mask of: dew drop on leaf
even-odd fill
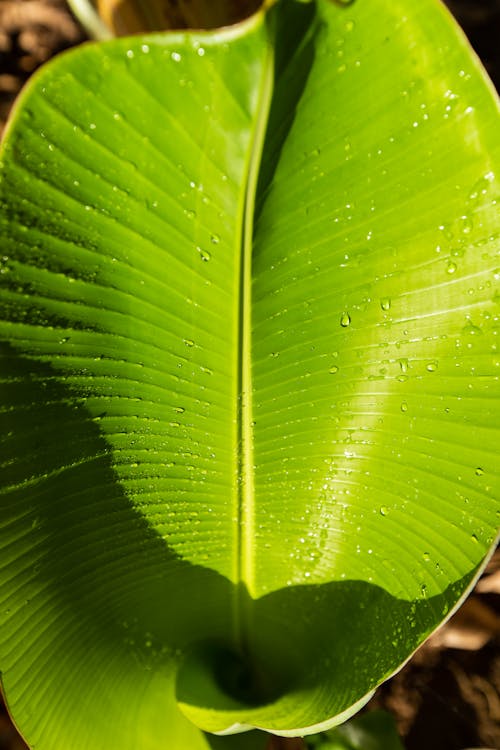
[[[340,319],[340,325],[345,328],[345,327],[349,327],[349,326],[351,322],[351,318],[348,312],[343,312]]]
[[[482,476],[484,473],[484,469],[481,467],[477,467],[475,470],[476,477],[477,476]]]
[[[426,370],[429,372],[434,372],[437,370],[438,366],[437,362],[435,361],[431,362],[429,362],[426,366]]]
[[[382,297],[380,301],[380,305],[382,310],[387,311],[391,308],[391,302],[390,298],[386,297]]]
[[[424,562],[429,562],[430,560],[430,555],[428,551],[424,552],[422,557],[423,557]]]
[[[209,262],[211,258],[211,253],[206,250],[198,246],[196,248],[203,262]]]
[[[446,270],[448,274],[454,274],[457,269],[457,267],[456,265],[453,261],[449,261],[447,265],[447,266]]]
[[[173,51],[170,56],[173,62],[180,62],[182,58],[180,53]]]
[[[189,347],[193,347],[194,345],[194,341],[190,339],[184,339],[183,341],[185,345]]]
[[[471,231],[473,227],[473,222],[471,218],[465,215],[461,217],[461,225],[462,233],[465,234],[469,234]]]
[[[329,372],[331,374],[335,374],[337,373],[339,369],[337,365],[332,365],[334,366],[330,367]]]
[[[477,335],[482,333],[482,331],[480,327],[474,324],[473,324],[471,320],[468,320],[467,323],[462,330],[463,333],[469,335]]]
[[[490,171],[478,180],[473,186],[469,194],[469,200],[474,201],[478,200],[481,196],[486,195],[491,185],[494,181],[495,177],[494,173]]]
[[[400,408],[403,413],[407,412],[408,408],[407,402],[403,401],[401,404]]]

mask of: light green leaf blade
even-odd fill
[[[25,95],[5,144],[2,194],[5,241],[2,339],[5,347],[5,495],[1,505],[4,563],[2,673],[8,701],[30,743],[43,747],[241,747],[242,738],[208,739],[186,720],[175,704],[202,729],[224,733],[256,725],[285,735],[316,731],[349,716],[446,616],[473,580],[498,528],[496,297],[498,110],[462,37],[436,3],[355,4],[344,11],[326,1],[298,7],[291,0],[278,6],[267,21],[277,25],[275,86],[267,26],[261,16],[221,34],[138,38],[80,50],[47,69]],[[233,648],[251,658],[254,686],[242,686]],[[263,746],[263,735],[253,734],[248,743]],[[270,106],[268,139],[259,159]]]
[[[498,107],[487,86],[481,86],[478,67],[466,43],[441,6],[429,2],[410,9],[404,1],[378,11],[376,24],[373,6],[358,2],[341,15],[331,2],[318,3],[319,23],[310,27],[274,90],[277,105],[265,157],[253,258],[252,317],[253,494],[248,503],[242,551],[247,572],[245,581],[255,605],[249,615],[248,639],[265,662],[288,637],[290,654],[300,650],[304,671],[286,713],[296,732],[317,732],[329,711],[337,722],[354,712],[360,698],[394,670],[450,612],[478,573],[478,563],[495,539],[498,522],[498,385],[497,318],[499,225],[498,200]],[[282,103],[309,62],[310,68],[288,132],[275,171],[265,169],[281,142]],[[219,730],[224,721],[198,707],[186,712],[204,727]],[[254,723],[288,735],[277,710],[277,720],[256,714]]]

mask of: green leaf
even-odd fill
[[[342,725],[323,734],[308,738],[308,746],[317,750],[404,750],[395,725],[392,715],[384,711],[371,711],[349,721]]]
[[[1,189],[2,491],[1,511],[0,668],[8,705],[28,742],[40,750],[234,748],[264,748],[265,734],[215,738],[202,731],[229,733],[255,727],[286,736],[319,732],[349,717],[451,611],[473,583],[496,536],[499,521],[498,290],[498,108],[490,86],[459,30],[435,0],[356,3],[344,9],[326,0],[308,4],[285,1],[239,25],[217,32],[153,35],[83,46],[47,66],[25,89],[4,140]]]

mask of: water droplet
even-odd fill
[[[469,319],[466,324],[462,330],[463,333],[469,335],[477,335],[482,334],[482,331],[480,327],[473,324],[471,320]]]
[[[355,22],[352,20],[347,20],[344,27],[346,31],[347,32],[352,32],[355,27]]]
[[[172,52],[170,56],[173,62],[180,62],[182,58],[180,53],[176,52]]]
[[[380,514],[383,516],[387,516],[388,514],[388,508],[385,506],[381,506],[380,509]]]
[[[429,562],[430,560],[430,555],[427,551],[423,553],[423,558],[424,562]]]
[[[343,327],[349,327],[351,320],[350,314],[347,312],[343,312],[340,319],[340,325]]]
[[[478,538],[476,534],[473,534],[472,533],[471,538],[474,543],[478,543]]]
[[[407,412],[408,408],[407,402],[405,401],[404,400],[401,404],[400,408],[403,413]]]
[[[447,265],[446,270],[448,274],[453,274],[455,273],[457,269],[457,265],[452,261],[448,261]]]
[[[476,476],[480,476],[484,475],[484,469],[481,467],[477,467],[475,470],[475,472]]]
[[[184,344],[189,347],[193,347],[194,345],[194,341],[190,339],[183,339]]]
[[[215,245],[219,244],[220,240],[220,239],[219,235],[215,234],[212,234],[210,240],[211,238],[211,243]]]
[[[339,368],[337,365],[332,365],[334,366],[330,367],[329,372],[331,374],[335,374],[338,372]]]
[[[174,406],[174,411],[177,413],[181,414],[185,412],[185,408],[180,406],[176,406],[175,408]]]
[[[495,179],[494,173],[491,170],[478,180],[474,185],[469,195],[469,199],[474,201],[480,198],[480,196],[487,194],[488,190],[491,186]]]
[[[465,215],[461,217],[461,229],[463,234],[469,234],[472,230],[473,226],[473,222],[471,218]]]
[[[144,54],[148,54],[150,50],[150,49],[149,45],[145,44],[142,44],[141,46],[141,50]]]
[[[391,302],[390,298],[386,297],[382,297],[380,301],[380,305],[382,310],[387,311],[391,308]]]
[[[173,421],[169,423],[170,426],[174,428],[179,428],[181,426],[179,422],[175,421]]]
[[[399,360],[400,369],[403,374],[406,374],[408,370],[408,360],[407,358],[403,358]]]
[[[279,357],[279,352],[271,352],[270,355],[271,358],[275,358]]]
[[[438,363],[435,361],[431,362],[429,362],[426,366],[426,370],[429,372],[435,372],[438,368]]]
[[[130,59],[134,58],[134,52],[132,49],[129,49],[128,51],[127,49],[126,56],[129,60]]]
[[[210,261],[211,257],[211,253],[204,249],[199,246],[196,246],[196,250],[197,250],[203,262],[206,262]]]
[[[205,49],[203,47],[199,47],[197,51],[198,56],[202,57],[203,56],[205,55]]]

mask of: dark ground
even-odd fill
[[[385,708],[393,714],[407,750],[464,750],[468,748],[484,748],[500,750],[500,553],[497,552],[475,590],[453,619],[420,649],[402,671],[378,690],[367,709]],[[22,85],[36,68],[55,53],[84,39],[84,34],[67,10],[64,0],[0,0],[0,132],[13,101]],[[500,0],[448,0],[448,5],[462,26],[496,86],[500,91]],[[0,750],[25,750],[25,745],[12,726],[5,711],[0,708]]]

